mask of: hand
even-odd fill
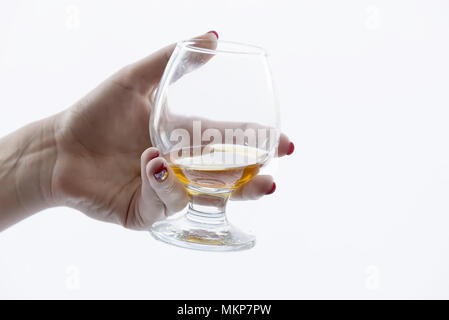
[[[57,154],[53,169],[49,192],[54,204],[71,206],[96,219],[117,223],[131,229],[149,229],[152,223],[180,210],[187,204],[188,200],[185,190],[157,149],[151,146],[148,127],[151,108],[151,99],[174,47],[170,45],[135,63],[124,68],[109,78],[72,107],[57,116],[54,124]],[[275,185],[271,176],[259,175],[233,193],[233,198],[238,200],[255,199],[274,191]],[[284,155],[292,151],[293,144],[282,134],[279,146],[278,155]],[[199,38],[215,39],[215,33],[202,34]]]

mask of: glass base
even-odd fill
[[[185,248],[207,251],[237,251],[252,248],[255,244],[255,237],[251,235],[244,233],[228,223],[225,219],[217,223],[203,223],[212,219],[192,214],[189,209],[189,212],[178,218],[165,220],[154,223],[150,231],[154,238],[169,244]]]

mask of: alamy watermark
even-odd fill
[[[176,162],[180,159],[195,159],[196,164],[218,163],[226,165],[233,165],[251,162],[253,159],[262,159],[271,155],[277,152],[276,148],[278,143],[279,133],[277,129],[268,127],[264,127],[256,124],[247,124],[239,126],[238,124],[231,124],[227,127],[218,123],[213,129],[206,120],[205,124],[200,120],[193,120],[191,126],[187,127],[173,129],[168,136],[171,146],[169,154],[169,161]]]

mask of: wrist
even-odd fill
[[[52,188],[52,182],[53,170],[56,163],[57,153],[55,134],[55,129],[57,116],[53,116],[48,118],[35,122],[26,127],[26,132],[23,146],[21,153],[17,175],[17,187],[18,197],[22,203],[27,204],[30,210],[37,211],[57,205],[54,200]]]
[[[15,177],[15,186],[17,199],[25,211],[31,214],[40,210],[57,205],[54,200],[52,189],[52,177],[57,155],[55,132],[56,121],[58,116],[54,116],[40,120],[30,124],[16,132],[17,136],[16,142],[17,146],[17,155]]]
[[[4,229],[36,212],[49,207],[58,205],[53,201],[52,190],[52,175],[54,166],[56,162],[57,151],[55,139],[55,126],[58,116],[55,116],[32,123],[0,139],[0,192],[0,230]]]

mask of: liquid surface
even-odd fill
[[[235,189],[242,185],[258,174],[260,169],[266,160],[268,155],[266,151],[255,148],[239,145],[210,145],[206,147],[198,148],[190,148],[179,150],[175,153],[171,153],[165,156],[174,172],[181,182],[189,186],[206,187],[220,189]]]

